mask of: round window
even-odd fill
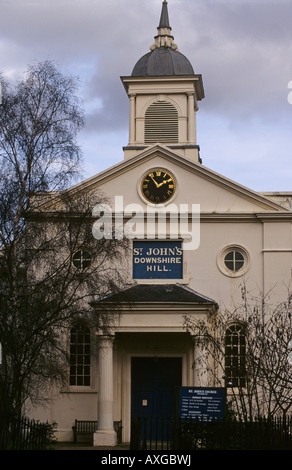
[[[91,262],[91,258],[90,254],[86,251],[82,250],[77,250],[79,251],[75,252],[72,258],[73,265],[78,269],[83,270],[90,266]]]
[[[233,277],[237,277],[242,275],[248,270],[249,266],[249,257],[248,253],[244,248],[237,246],[228,246],[219,254],[217,262],[219,269],[225,274]]]
[[[245,259],[242,253],[236,250],[232,250],[227,253],[224,258],[224,263],[227,269],[228,269],[233,272],[237,272],[241,269],[242,269],[244,265]]]

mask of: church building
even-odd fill
[[[256,192],[209,169],[201,159],[196,129],[196,122],[205,96],[202,76],[194,71],[192,64],[177,48],[170,24],[167,1],[163,0],[157,32],[148,52],[137,61],[130,75],[121,76],[122,91],[127,94],[129,101],[129,141],[124,143],[122,161],[73,187],[75,194],[84,191],[102,191],[111,202],[113,221],[117,213],[123,213],[124,236],[129,238],[130,250],[124,266],[128,273],[127,296],[133,302],[130,309],[124,304],[119,322],[108,335],[99,335],[100,346],[97,360],[91,362],[87,380],[80,385],[73,385],[64,394],[60,393],[43,413],[45,418],[58,423],[57,438],[61,441],[72,441],[74,420],[97,420],[98,424],[93,436],[94,446],[115,446],[117,441],[116,422],[122,423],[121,441],[127,443],[131,438],[131,419],[140,414],[170,416],[175,412],[178,386],[212,387],[213,383],[198,359],[202,353],[200,343],[185,329],[184,320],[186,316],[205,317],[221,308],[231,308],[241,299],[240,284],[256,285],[263,294],[277,286],[275,302],[285,296],[291,281],[292,255],[292,193],[262,193]],[[92,303],[93,309],[102,309],[104,300]],[[95,237],[100,226],[95,225],[92,232]],[[53,197],[47,205],[56,203]]]

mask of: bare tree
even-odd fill
[[[84,122],[83,113],[77,95],[77,82],[72,78],[63,76],[51,62],[44,62],[28,69],[24,80],[12,87],[2,78],[2,104],[0,108],[0,318],[0,340],[3,355],[0,376],[1,411],[20,412],[26,400],[35,403],[43,397],[47,383],[65,383],[68,378],[68,349],[64,338],[68,327],[77,319],[87,319],[95,328],[109,326],[116,317],[118,311],[104,312],[98,316],[90,306],[91,301],[114,292],[122,286],[122,275],[114,268],[124,249],[124,242],[113,239],[95,240],[92,234],[92,208],[105,200],[101,194],[73,193],[66,189],[76,177],[80,168],[81,154],[76,138]],[[57,199],[59,203],[54,206],[44,204]]]
[[[224,309],[211,313],[206,320],[196,319],[189,317],[185,319],[185,326],[198,340],[205,349],[206,353],[201,359],[206,361],[204,365],[212,378],[212,385],[226,387],[228,401],[237,415],[246,420],[262,416],[270,417],[278,414],[285,415],[291,408],[292,367],[288,360],[289,346],[292,336],[292,297],[290,293],[286,300],[274,306],[269,300],[269,295],[256,297],[247,291],[244,284],[241,288],[243,302],[232,311]]]

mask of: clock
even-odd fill
[[[168,171],[163,169],[152,169],[142,178],[141,185],[141,192],[144,198],[149,202],[156,204],[166,203],[168,201],[172,198],[175,192],[176,188],[176,184],[174,176]]]

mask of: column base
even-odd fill
[[[113,447],[117,445],[117,435],[115,431],[113,430],[99,430],[94,433],[93,438],[93,446],[109,446]]]

